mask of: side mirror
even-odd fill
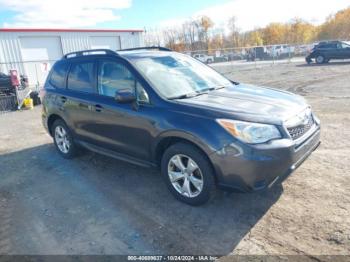
[[[125,104],[126,103],[131,103],[135,101],[136,101],[136,96],[134,92],[132,90],[128,89],[124,89],[116,91],[115,98],[115,100],[119,103]]]

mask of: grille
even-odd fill
[[[311,128],[314,124],[314,121],[312,116],[310,115],[306,117],[308,118],[308,119],[306,124],[302,124],[294,127],[287,128],[289,133],[293,140],[295,140],[303,136],[307,131],[311,129]]]

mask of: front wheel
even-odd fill
[[[162,158],[161,167],[161,173],[171,193],[179,200],[190,205],[200,205],[206,203],[212,196],[215,190],[214,172],[205,154],[203,153],[195,147],[191,145],[183,143],[179,143],[171,146],[166,150]]]
[[[325,57],[322,55],[318,55],[316,58],[316,63],[319,64],[323,64],[325,61]]]

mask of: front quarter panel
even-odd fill
[[[156,153],[156,148],[163,139],[171,137],[181,138],[190,141],[195,144],[200,148],[208,155],[220,149],[227,144],[232,143],[233,137],[231,136],[213,119],[187,113],[174,111],[169,110],[159,124],[159,131],[160,131],[152,144],[152,152]]]

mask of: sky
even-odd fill
[[[190,19],[205,15],[209,16],[217,27],[225,27],[229,18],[235,15],[237,27],[242,31],[246,31],[265,26],[272,22],[287,22],[294,18],[298,17],[315,24],[320,24],[331,14],[350,6],[350,0],[0,0],[0,27],[10,28],[14,27],[29,28],[82,28],[113,29],[133,29],[164,28],[177,26]]]

